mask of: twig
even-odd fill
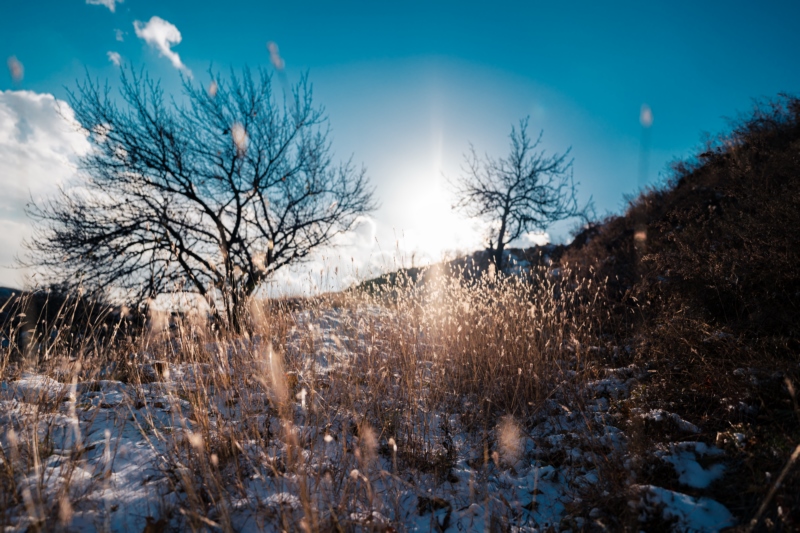
[[[768,505],[796,460],[800,457],[800,445],[798,445],[790,457],[787,463],[771,488],[756,514],[750,522],[746,532],[751,533],[758,523],[763,513],[765,512]]]

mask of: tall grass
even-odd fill
[[[20,299],[7,326],[0,381],[8,383],[33,371],[38,380],[53,379],[47,387],[32,387],[38,397],[23,397],[26,412],[6,404],[2,442],[0,521],[7,526],[23,520],[36,529],[69,524],[82,499],[108,481],[118,443],[132,425],[156,456],[163,505],[147,517],[148,528],[178,523],[196,530],[211,527],[229,531],[240,528],[243,512],[260,527],[311,530],[402,524],[400,497],[422,476],[435,485],[452,479],[457,453],[475,443],[478,463],[512,464],[523,452],[519,427],[528,424],[555,390],[568,388],[591,374],[594,293],[592,285],[578,286],[568,272],[542,270],[524,278],[430,270],[421,284],[399,275],[393,284],[294,301],[251,301],[248,333],[237,338],[211,325],[201,313],[177,315],[152,310],[136,334],[124,314],[110,308],[76,330],[71,307],[65,304],[53,318],[27,323],[27,335],[19,335],[19,315],[27,305]],[[123,400],[114,405],[88,401],[82,391],[111,389],[103,379],[122,382]],[[104,442],[88,444],[83,437],[98,423],[94,415],[106,420],[113,411],[116,422],[104,422]],[[76,471],[83,476],[91,463],[90,481],[72,482]],[[99,510],[97,519],[108,526],[111,510]],[[56,448],[61,460],[55,469],[50,458]],[[68,331],[69,341],[58,337]]]

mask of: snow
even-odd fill
[[[34,403],[40,398],[45,398],[51,401],[57,398],[64,390],[64,385],[48,377],[43,375],[25,372],[19,380],[12,382],[9,387],[13,397],[21,401],[25,401],[29,403]]]
[[[443,478],[428,470],[406,466],[395,473],[395,456],[413,443],[389,442],[386,435],[374,436],[389,453],[354,453],[369,447],[349,430],[366,407],[355,402],[350,411],[338,408],[322,425],[311,412],[325,407],[324,388],[333,375],[358,363],[346,346],[357,341],[346,313],[332,312],[318,317],[298,312],[297,327],[312,330],[319,340],[313,354],[305,354],[299,334],[289,332],[289,349],[300,355],[302,364],[291,371],[301,393],[313,377],[318,392],[290,394],[292,422],[282,421],[261,388],[247,386],[264,370],[255,359],[251,375],[239,375],[226,368],[213,369],[243,383],[239,399],[220,391],[208,396],[218,416],[209,420],[213,434],[222,436],[226,425],[264,428],[269,437],[235,442],[242,456],[237,487],[230,490],[227,504],[209,507],[206,519],[217,522],[226,513],[236,531],[278,530],[278,522],[268,522],[263,516],[287,513],[298,521],[303,515],[302,488],[305,478],[317,480],[312,504],[320,509],[350,494],[369,494],[370,505],[354,505],[345,516],[356,527],[399,523],[408,531],[428,531],[436,527],[450,531],[485,530],[501,517],[515,532],[560,528],[563,522],[582,527],[598,516],[571,517],[568,508],[602,482],[598,465],[611,456],[630,466],[625,422],[611,415],[612,406],[628,397],[645,372],[633,366],[604,370],[601,378],[584,385],[578,404],[571,404],[569,395],[556,391],[545,401],[535,424],[519,434],[518,447],[510,443],[506,454],[487,452],[482,435],[464,430],[459,416],[416,409],[417,425],[427,432],[417,447],[430,456],[452,449],[449,471]],[[25,374],[18,380],[0,385],[0,427],[26,428],[53,443],[42,459],[41,473],[32,471],[18,482],[54,506],[60,490],[68,490],[72,504],[71,530],[141,531],[163,516],[164,509],[187,507],[187,493],[175,489],[197,473],[179,443],[202,448],[185,394],[198,390],[212,369],[209,365],[161,364],[148,360],[152,381],[136,386],[111,380],[95,380],[69,385],[38,374]],[[731,513],[718,502],[649,485],[637,485],[631,473],[629,488],[635,496],[632,503],[643,522],[655,518],[672,522],[675,531],[714,531],[734,523]],[[653,453],[674,468],[681,484],[695,490],[707,488],[724,474],[724,451],[698,441],[673,443]],[[697,434],[700,429],[673,413],[659,410],[632,413],[644,419],[673,424],[684,433]],[[13,531],[25,531],[34,519],[22,504],[11,511]],[[227,349],[209,348],[233,358],[259,350],[257,340]],[[39,399],[58,400],[49,412],[35,412]],[[286,436],[306,444],[299,454],[288,445]],[[7,453],[11,445],[7,431],[3,431],[0,443]],[[180,527],[180,516],[173,513],[171,526]],[[290,455],[297,458],[293,469],[288,467]],[[465,399],[464,413],[472,408]]]
[[[724,452],[714,446],[709,446],[701,442],[683,442],[669,445],[669,454],[660,454],[664,461],[672,464],[679,477],[679,483],[693,488],[704,489],[710,486],[712,482],[723,476],[726,467],[720,463],[715,463],[706,468],[700,465],[698,458],[704,457],[708,458],[721,456]]]
[[[639,492],[639,501],[630,502],[643,512],[639,521],[646,522],[649,516],[660,514],[665,521],[672,522],[672,531],[703,533],[719,531],[724,528],[735,525],[735,521],[729,511],[719,503],[706,497],[695,498],[687,495],[651,485],[636,485],[632,488]]]
[[[647,412],[643,412],[639,409],[634,409],[633,411],[644,420],[659,423],[671,423],[680,431],[687,433],[692,433],[696,434],[700,432],[700,429],[695,425],[685,420],[675,413],[669,413],[661,409],[654,409]]]
[[[39,484],[34,471],[21,482],[35,492],[41,489],[43,499],[55,501],[59,491],[67,487],[73,502],[72,528],[90,531],[109,528],[116,531],[143,530],[147,518],[171,498],[158,489],[164,485],[157,467],[158,453],[155,440],[143,440],[141,428],[126,419],[120,407],[126,389],[125,385],[117,382],[81,383],[77,388],[79,394],[75,402],[63,402],[55,414],[48,416],[33,413],[24,402],[4,400],[0,406],[0,424],[7,427],[13,422],[22,427],[28,426],[50,439],[53,445],[50,455],[43,460],[41,479],[46,480],[44,484]],[[26,375],[20,380],[9,384],[8,391],[29,400],[42,394],[60,393],[63,386],[43,376]],[[10,531],[25,531],[32,518],[20,508],[16,527]],[[78,453],[83,458],[76,462],[67,459]],[[9,446],[8,433],[4,432],[3,447]]]

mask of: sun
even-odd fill
[[[451,209],[455,199],[440,176],[436,176],[428,181],[427,186],[418,192],[409,207],[411,211],[410,223],[405,232],[405,241],[401,247],[416,255],[418,265],[434,263],[444,259],[457,251],[472,249],[480,245],[480,234],[476,228],[476,222]]]

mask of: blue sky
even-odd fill
[[[478,228],[448,211],[451,200],[442,176],[458,176],[463,154],[471,141],[479,152],[503,155],[511,125],[528,114],[533,128],[544,130],[544,146],[558,152],[571,146],[582,198],[593,197],[599,214],[621,211],[625,196],[637,190],[641,134],[639,111],[647,103],[653,112],[647,182],[662,180],[669,161],[688,155],[702,143],[702,134],[724,131],[727,118],[749,109],[754,98],[800,91],[800,34],[795,27],[800,14],[799,2],[318,2],[235,2],[108,0],[11,1],[3,4],[0,20],[0,58],[17,57],[25,74],[16,82],[8,71],[0,75],[6,130],[35,119],[21,115],[26,107],[6,91],[28,91],[61,99],[87,69],[93,77],[116,79],[118,67],[109,60],[109,51],[161,78],[167,90],[177,90],[179,77],[175,56],[200,84],[210,63],[220,68],[269,65],[268,40],[278,44],[290,80],[308,70],[317,101],[328,108],[337,155],[364,163],[375,185],[382,207],[341,254],[361,254],[364,267],[390,249],[437,260],[444,252],[480,246]],[[3,139],[21,137],[0,131],[0,158],[6,157],[6,171],[0,182],[21,192],[28,181],[33,195],[46,190],[46,169],[30,164],[23,173],[8,170],[10,148],[3,152]],[[165,51],[135,34],[135,21],[142,28],[156,15],[180,32],[180,42]],[[62,164],[68,149],[82,150],[80,140],[49,136],[47,148],[58,154],[54,164]],[[0,205],[0,216],[15,222],[3,232],[23,227],[17,194],[14,205]],[[553,240],[568,240],[570,224],[560,224],[549,231]],[[8,237],[0,261],[5,266],[17,244]],[[0,283],[13,284],[19,273],[0,271]],[[13,152],[18,159],[27,145],[17,143]]]

